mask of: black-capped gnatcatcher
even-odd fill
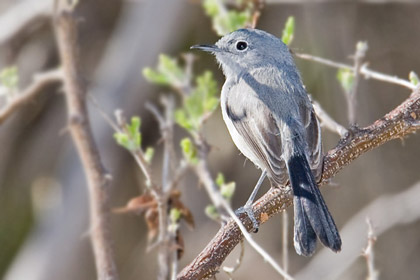
[[[234,142],[240,151],[258,167],[262,170],[262,175],[244,208],[254,223],[254,227],[258,227],[251,206],[259,187],[267,175],[273,187],[284,187],[289,180],[294,194],[294,245],[297,253],[308,257],[315,251],[317,235],[323,244],[336,252],[341,250],[341,240],[336,226],[316,183],[322,173],[322,150],[320,126],[288,47],[279,39],[267,32],[255,29],[240,29],[223,37],[214,45],[196,45],[191,48],[213,53],[220,64],[226,78],[222,89],[221,102],[223,118]]]

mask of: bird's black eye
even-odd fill
[[[243,41],[240,41],[236,43],[236,49],[240,51],[242,51],[246,49],[247,49],[248,45],[247,42]]]

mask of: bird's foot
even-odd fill
[[[253,232],[256,233],[257,233],[259,228],[259,224],[256,218],[255,217],[253,210],[252,205],[245,205],[242,207],[238,208],[235,212],[235,213],[238,217],[241,214],[246,213],[249,219],[251,220],[253,228]]]

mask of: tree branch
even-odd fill
[[[413,133],[420,128],[420,90],[418,87],[413,94],[401,104],[389,113],[369,126],[355,131],[340,140],[337,146],[326,154],[324,158],[324,168],[320,185],[325,184],[343,168],[361,155],[393,139],[401,139],[409,134]],[[213,277],[225,259],[235,247],[243,238],[243,237],[236,223],[231,218],[218,232],[210,242],[196,258],[178,274],[178,280],[197,279],[207,279]],[[292,205],[292,197],[290,187],[283,190],[277,188],[272,188],[252,206],[256,217],[260,223],[264,223],[275,214],[283,210]],[[252,227],[252,223],[245,214],[238,216],[249,231]]]
[[[92,134],[85,101],[86,95],[86,90],[81,80],[78,59],[78,45],[76,21],[71,12],[63,10],[58,12],[54,19],[57,43],[58,43],[60,57],[64,73],[64,82],[69,122],[69,129],[82,163],[87,180],[90,203],[90,235],[94,253],[97,273],[97,278],[103,280],[118,279],[116,267],[113,257],[113,250],[111,244],[109,218],[109,207],[108,203],[109,195],[110,176],[106,171],[102,164],[98,150]]]
[[[16,96],[8,103],[7,103],[5,107],[0,110],[0,125],[11,115],[18,109],[30,101],[31,101],[38,95],[43,92],[42,90],[47,86],[53,83],[61,82],[62,78],[62,72],[60,69],[51,70],[43,73],[35,74],[33,83],[20,93],[16,94]]]
[[[333,132],[338,134],[341,137],[345,137],[346,133],[348,133],[348,130],[339,124],[331,117],[325,112],[318,102],[312,100],[312,104],[316,114],[320,122],[321,127],[323,127]]]
[[[382,81],[395,84],[414,90],[418,87],[409,81],[399,78],[396,76],[392,76],[375,71],[368,68],[368,63],[364,63],[360,68],[360,74],[362,74],[366,80],[371,78]],[[307,60],[312,61],[328,66],[335,68],[341,68],[354,71],[354,67],[343,63],[340,63],[327,59],[311,55],[310,54],[296,53],[295,56],[299,58]]]

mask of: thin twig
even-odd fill
[[[175,156],[173,144],[173,117],[175,102],[173,96],[162,97],[161,102],[165,109],[164,117],[154,104],[148,103],[146,104],[146,108],[152,113],[158,122],[162,136],[164,144],[162,175],[162,182],[161,187],[157,193],[159,194],[158,201],[159,223],[159,232],[158,241],[160,245],[158,258],[159,262],[159,274],[158,279],[168,279],[169,275],[172,279],[176,279],[178,259],[176,247],[176,238],[175,233],[168,232],[169,225],[168,212],[168,197],[173,187],[173,182],[171,174],[171,163],[175,161]]]
[[[256,28],[258,21],[261,15],[261,12],[264,7],[265,1],[263,0],[251,0],[253,3],[252,16],[251,15],[252,20],[251,24],[251,28]]]
[[[160,129],[163,129],[165,126],[165,120],[164,118],[157,107],[154,104],[147,102],[146,101],[145,108],[150,111],[158,122]]]
[[[367,266],[368,270],[368,275],[367,280],[377,280],[378,278],[378,273],[376,269],[375,270],[374,259],[374,245],[376,241],[376,236],[374,233],[372,224],[371,220],[367,217],[366,222],[368,226],[368,243],[366,247],[363,251],[363,255],[366,259]]]
[[[62,69],[53,69],[55,70],[50,70],[43,73],[39,73],[34,75],[33,82],[24,90],[20,93],[17,93],[0,111],[0,124],[2,124],[7,118],[24,105],[31,101],[44,91],[46,87],[52,84],[62,81],[63,77]]]
[[[318,102],[314,101],[312,101],[313,106],[316,114],[320,121],[321,126],[326,128],[335,133],[337,133],[340,137],[344,137],[348,131],[346,128],[339,124],[325,112]]]
[[[349,124],[352,126],[356,124],[357,98],[357,91],[359,86],[360,80],[360,71],[364,57],[365,57],[368,47],[366,42],[358,42],[356,46],[356,51],[353,57],[354,63],[353,70],[353,74],[354,78],[352,87],[349,92],[346,92],[346,96],[348,112],[348,116]]]
[[[391,140],[404,138],[420,129],[420,87],[407,99],[389,113],[369,126],[362,129],[355,130],[353,134],[341,139],[336,147],[328,152],[324,158],[324,168],[320,185],[326,184],[333,177],[343,168],[361,155]],[[239,242],[243,238],[236,222],[230,219],[226,223],[197,257],[179,273],[178,279],[204,279],[212,277],[219,269],[224,260]],[[272,188],[253,205],[254,215],[260,223],[263,223],[277,213],[292,205],[292,196],[289,190],[285,191],[278,188]],[[248,229],[252,229],[252,224],[245,214],[239,217]],[[208,184],[212,184],[211,176],[208,180]]]
[[[193,68],[195,57],[192,53],[186,53],[182,56],[185,63],[185,77],[184,84],[180,90],[180,95],[184,98],[187,96],[191,95],[193,87],[192,86],[193,72]]]
[[[340,68],[349,70],[353,70],[353,66],[346,64],[337,62],[327,59],[323,58],[308,54],[299,53],[295,53],[295,56],[299,58],[307,60],[312,61],[325,65],[335,68]]]
[[[283,211],[282,214],[282,262],[283,268],[286,273],[288,273],[289,262],[288,247],[289,236],[288,235],[288,215],[287,211]]]
[[[97,99],[91,94],[88,93],[87,96],[88,100],[91,102],[94,107],[99,113],[102,117],[115,132],[121,132],[121,130],[118,126],[112,119],[105,111],[99,103]]]
[[[162,193],[164,197],[168,196],[170,192],[171,164],[175,159],[173,150],[173,115],[175,103],[173,96],[168,97],[163,97],[162,102],[165,108],[164,123],[159,124],[164,143],[164,148],[162,172]],[[166,214],[166,225],[166,229],[160,228],[161,237],[160,235],[161,240],[166,240],[168,237],[168,241],[165,246],[161,246],[160,253],[162,261],[165,257],[168,262],[164,264],[160,263],[158,267],[169,266],[171,268],[167,275],[162,274],[162,280],[167,279],[169,274],[173,280],[177,273],[177,269],[178,259],[176,247],[176,230],[172,233],[168,232],[168,228],[170,222]],[[168,212],[169,207],[167,198],[164,198],[165,205],[162,205],[161,211],[164,211]]]
[[[229,275],[230,279],[231,280],[233,280],[233,273],[238,270],[242,263],[244,257],[245,251],[245,245],[243,240],[241,240],[240,243],[240,252],[239,257],[236,261],[234,265],[235,266],[229,267],[225,266],[223,267],[223,271],[227,273]]]
[[[374,79],[386,82],[392,83],[406,87],[412,90],[415,90],[418,86],[413,85],[412,83],[406,80],[399,78],[396,76],[392,76],[375,71],[369,69],[368,67],[368,63],[364,63],[360,69],[360,73],[362,73],[366,79]]]
[[[367,67],[369,63],[364,63],[360,69],[360,73],[364,75],[365,79],[369,79],[371,78],[390,83],[397,84],[410,89],[414,91],[417,87],[408,81],[397,77],[398,76],[392,76],[378,72],[372,70]],[[353,71],[354,67],[343,63],[338,63],[334,61],[327,59],[307,54],[296,53],[295,56],[303,59],[312,61],[335,68],[341,68]]]
[[[183,160],[182,160],[179,167],[176,170],[171,181],[169,182],[168,186],[168,192],[170,192],[177,187],[177,186],[185,175],[188,170],[189,170],[190,166]]]
[[[80,66],[78,58],[78,36],[76,24],[76,20],[71,11],[65,10],[59,10],[54,19],[56,35],[60,57],[64,73],[64,82],[69,120],[69,128],[83,166],[86,176],[88,185],[90,204],[90,233],[94,254],[98,279],[104,280],[119,279],[113,255],[113,249],[110,235],[109,212],[109,189],[111,177],[106,171],[101,161],[100,155],[92,134],[85,101],[86,95],[86,90],[82,82],[80,75]]]
[[[170,264],[171,268],[170,275],[170,279],[172,280],[176,280],[177,275],[178,271],[178,251],[176,247],[176,232],[170,234],[170,244],[171,244],[167,249],[171,250],[171,254],[170,259],[171,259]]]

